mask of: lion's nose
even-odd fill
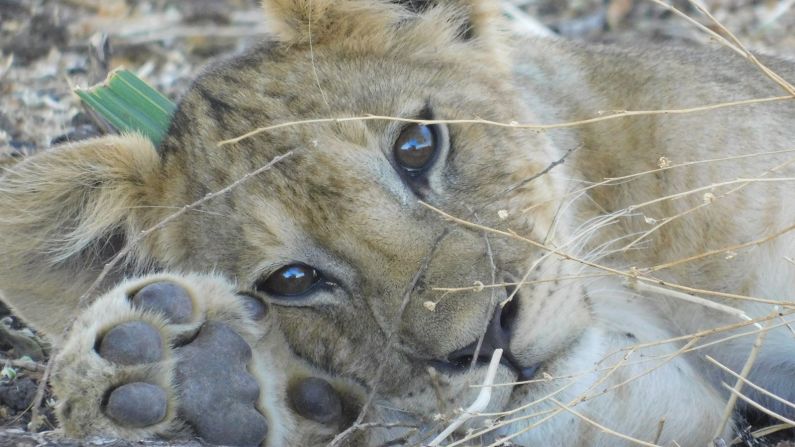
[[[477,355],[476,363],[488,363],[496,349],[503,349],[502,363],[516,370],[521,380],[525,380],[535,373],[536,367],[524,368],[517,362],[510,349],[510,343],[520,303],[519,295],[514,295],[511,300],[497,306],[490,320],[481,345],[478,350],[478,341],[451,353],[447,357],[448,362],[459,367],[469,367]],[[508,290],[508,296],[511,296],[512,290]]]

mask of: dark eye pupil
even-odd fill
[[[405,128],[401,133],[394,146],[394,155],[397,162],[405,169],[411,173],[419,171],[426,167],[433,159],[437,148],[437,144],[434,131],[430,126],[417,124]]]
[[[272,274],[264,280],[258,281],[255,287],[258,290],[272,295],[285,296],[294,296],[304,294],[314,287],[319,280],[320,276],[316,269],[304,264],[293,264],[281,268]]]

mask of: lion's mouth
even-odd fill
[[[477,358],[474,362],[475,367],[487,366],[490,362],[494,352],[495,348],[482,346],[478,352],[477,347],[477,342],[458,350],[450,354],[447,360],[433,360],[428,363],[437,370],[449,374],[461,374],[470,370],[473,365],[473,359]],[[528,367],[522,367],[515,359],[509,351],[505,351],[500,360],[501,364],[511,369],[517,377],[517,381],[521,382],[530,380],[534,378],[539,369],[541,364],[535,364]]]
[[[503,349],[503,354],[499,362],[509,368],[516,374],[518,381],[526,381],[532,379],[538,371],[540,364],[536,364],[529,366],[522,366],[510,350],[510,342],[514,324],[517,315],[520,300],[518,294],[503,306],[497,306],[484,334],[468,345],[449,353],[444,360],[434,360],[429,363],[436,369],[449,374],[459,374],[467,371],[474,367],[488,365],[497,349]]]

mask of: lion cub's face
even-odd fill
[[[387,33],[342,26],[339,35],[320,25],[314,45],[275,43],[210,69],[184,98],[173,128],[162,149],[169,186],[164,194],[186,203],[221,188],[289,150],[294,155],[187,217],[170,237],[183,241],[181,248],[167,247],[166,262],[186,267],[223,270],[270,303],[294,352],[320,367],[370,384],[382,362],[387,364],[379,390],[412,410],[425,412],[467,405],[475,392],[466,386],[481,381],[490,352],[470,370],[472,347],[487,331],[490,320],[502,332],[508,354],[497,380],[510,382],[560,352],[588,318],[580,291],[547,283],[520,287],[513,303],[497,310],[514,287],[502,286],[446,294],[433,288],[469,287],[476,283],[515,283],[534,267],[527,280],[561,276],[563,266],[530,246],[446,221],[420,201],[464,219],[544,241],[556,210],[550,203],[525,214],[520,210],[560,194],[560,188],[549,175],[515,188],[558,158],[542,134],[478,124],[425,125],[384,119],[296,125],[261,133],[231,146],[217,147],[216,143],[263,126],[301,120],[374,115],[423,119],[468,119],[480,117],[503,122],[531,120],[515,98],[508,74],[475,20],[458,9],[434,7],[414,13],[392,4],[370,13],[395,15]],[[507,401],[511,389],[502,387],[493,400],[498,407]],[[393,328],[398,328],[390,348],[386,345]],[[508,210],[507,219],[497,218],[500,210]],[[458,31],[465,24],[475,35]]]

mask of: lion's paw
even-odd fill
[[[98,300],[80,316],[56,360],[52,381],[60,402],[59,416],[66,432],[77,435],[105,434],[129,439],[194,434],[213,444],[248,446],[264,444],[269,432],[269,419],[291,420],[280,403],[286,391],[285,375],[272,367],[268,374],[250,373],[268,362],[277,361],[266,353],[251,352],[267,335],[268,325],[259,323],[268,315],[265,305],[255,298],[234,293],[232,286],[219,278],[196,275],[185,277],[161,275],[121,285]],[[305,379],[289,391],[295,412],[316,422],[327,423],[340,419],[340,399],[324,379]]]

